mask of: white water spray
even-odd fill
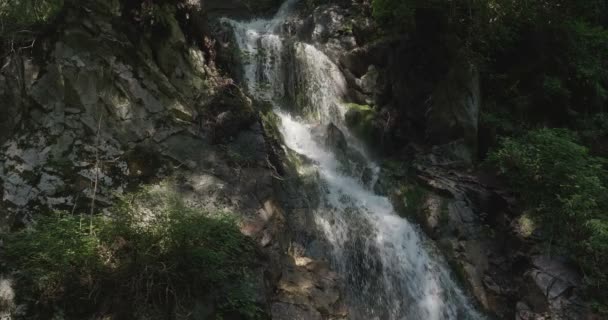
[[[360,151],[359,145],[342,124],[345,111],[342,101],[346,91],[346,82],[338,67],[326,56],[313,46],[285,36],[285,26],[292,8],[298,0],[288,0],[271,20],[256,20],[245,22],[225,20],[233,26],[238,45],[244,56],[244,77],[250,94],[259,99],[273,102],[276,113],[282,121],[281,129],[286,147],[312,160],[319,175],[324,192],[321,204],[315,210],[315,220],[321,236],[331,245],[332,251],[326,254],[333,267],[344,279],[345,300],[349,310],[349,319],[366,320],[378,319],[397,320],[434,320],[479,319],[483,318],[470,304],[466,296],[451,278],[441,258],[436,255],[431,243],[412,224],[397,215],[388,199],[374,194],[359,178],[344,172],[342,164],[335,153],[315,138],[314,127],[334,123],[343,130],[350,144]],[[294,110],[284,101],[298,101],[314,123],[293,116],[285,110]],[[375,174],[377,166],[363,155],[367,167]]]

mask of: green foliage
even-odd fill
[[[563,0],[545,1],[478,0],[432,1],[410,0],[372,0],[373,17],[385,31],[400,32],[415,30],[416,39],[432,38],[434,34],[423,34],[428,31],[454,35],[458,41],[483,67],[483,84],[486,104],[496,103],[492,112],[514,113],[526,117],[526,121],[533,123],[549,120],[552,125],[571,125],[572,118],[578,115],[605,111],[608,100],[608,2],[601,0],[577,1]],[[417,22],[428,23],[428,17],[435,17],[446,24],[422,28],[413,28]]]
[[[574,133],[560,129],[539,129],[531,131],[519,138],[507,138],[502,141],[500,148],[490,154],[488,161],[496,166],[524,201],[534,219],[540,222],[544,227],[548,240],[556,243],[563,248],[580,263],[585,273],[591,292],[590,296],[599,297],[606,303],[608,280],[608,275],[604,269],[608,262],[608,194],[606,188],[608,176],[604,168],[605,160],[591,156],[586,148],[580,145]]]
[[[485,112],[480,115],[480,123],[485,127],[491,128],[495,129],[498,133],[503,134],[512,134],[517,133],[520,125],[515,119],[511,116],[513,115],[502,112]]]
[[[608,138],[608,113],[597,113],[580,121],[578,125],[578,129],[579,129],[583,138],[590,143],[599,142],[603,140]]]
[[[360,138],[368,142],[375,141],[375,138],[380,138],[377,131],[378,125],[377,123],[378,119],[378,114],[373,108],[367,105],[360,105],[352,103],[347,105],[349,109],[345,117],[345,121],[348,127]]]
[[[414,10],[411,0],[372,0],[372,11],[374,19],[382,26],[387,29],[389,29],[401,31],[406,30],[412,27],[414,18]]]
[[[4,55],[9,54],[22,49],[31,48],[38,33],[51,24],[52,24],[63,8],[64,4],[63,0],[0,0],[0,54]]]
[[[94,284],[90,282],[91,276],[97,274],[103,266],[97,255],[98,239],[90,234],[88,228],[82,227],[79,219],[71,216],[62,215],[50,217],[41,217],[33,230],[26,230],[6,237],[6,250],[5,254],[10,264],[17,266],[23,278],[24,288],[34,294],[33,298],[44,303],[54,300],[57,296],[61,295],[68,299],[88,294],[93,289]]]
[[[17,271],[19,301],[35,308],[42,314],[56,308],[63,309],[69,317],[80,318],[103,305],[111,305],[110,312],[120,312],[131,317],[156,311],[160,314],[178,314],[191,308],[196,299],[212,298],[219,317],[223,313],[239,314],[246,319],[258,318],[261,309],[252,301],[253,294],[249,279],[254,255],[254,244],[240,232],[235,219],[227,214],[209,214],[186,206],[172,193],[146,191],[127,197],[112,209],[111,217],[81,217],[70,215],[57,215],[40,218],[34,227],[5,236],[5,253],[10,269]]]
[[[2,23],[0,34],[5,34],[23,30],[35,31],[30,28],[48,24],[61,10],[63,6],[63,0],[4,0],[0,0],[0,20]]]
[[[260,117],[265,135],[270,138],[275,142],[282,143],[282,137],[280,129],[281,124],[281,120],[278,115],[273,112],[271,108],[267,108],[269,109],[260,112]]]

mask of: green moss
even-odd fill
[[[367,105],[360,105],[352,103],[346,105],[349,109],[346,114],[345,119],[347,125],[352,132],[358,137],[372,146],[379,137],[378,130],[375,123],[378,117],[376,111],[371,107]]]
[[[293,168],[297,173],[303,173],[303,171],[305,164],[302,158],[299,154],[294,151],[290,149],[287,149],[286,155],[289,166]]]
[[[271,138],[276,142],[282,142],[282,136],[280,130],[281,123],[281,119],[271,110],[265,110],[267,111],[260,112],[260,116],[262,123],[263,128],[266,136]]]
[[[423,208],[424,202],[428,193],[426,190],[415,184],[411,185],[403,186],[401,191],[403,195],[404,206],[409,210],[413,212],[419,212]]]
[[[428,196],[428,191],[415,183],[402,182],[394,193],[395,201],[394,201],[397,209],[400,214],[405,217],[413,217],[417,219],[424,219],[424,210],[423,212],[425,201]]]

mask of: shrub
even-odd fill
[[[410,0],[372,0],[372,13],[375,20],[386,29],[401,31],[411,28],[414,22],[414,9]]]
[[[0,0],[0,43],[2,47],[0,51],[3,55],[12,51],[32,46],[37,33],[43,28],[51,24],[61,11],[64,5],[63,0],[41,0],[37,1],[31,0]]]
[[[55,17],[61,10],[63,6],[63,0],[42,0],[38,1],[30,0],[13,0],[9,1],[5,0],[0,0],[0,19],[2,22],[2,32],[21,30],[28,27],[42,25],[47,23]]]
[[[607,173],[603,166],[605,160],[591,156],[586,148],[579,144],[576,136],[571,131],[556,129],[540,129],[531,131],[521,137],[504,139],[499,148],[490,154],[488,161],[497,167],[511,185],[519,194],[535,220],[539,221],[544,228],[547,239],[565,249],[565,252],[577,260],[583,269],[592,296],[606,303],[608,279],[604,266],[608,264],[608,196],[606,192]]]
[[[234,218],[226,214],[210,214],[185,206],[176,196],[146,191],[126,198],[113,208],[111,217],[95,217],[82,221],[81,217],[63,214],[40,218],[34,227],[6,236],[6,259],[11,270],[15,270],[18,282],[17,298],[35,309],[31,313],[47,314],[53,310],[63,310],[68,317],[81,318],[103,307],[127,317],[150,314],[150,309],[159,314],[180,314],[185,310],[191,310],[196,299],[211,299],[219,317],[224,313],[238,314],[245,319],[258,318],[261,309],[254,303],[249,279],[254,258],[254,244],[241,234]]]

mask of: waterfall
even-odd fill
[[[260,19],[244,22],[223,19],[232,26],[243,57],[244,79],[249,93],[258,99],[271,101],[279,118],[285,147],[310,160],[318,174],[322,198],[318,207],[313,210],[318,235],[328,243],[331,249],[325,254],[334,270],[343,278],[345,299],[350,319],[362,320],[379,319],[441,320],[448,319],[480,319],[484,318],[472,306],[468,298],[451,277],[447,267],[433,245],[416,226],[397,215],[388,199],[373,193],[371,186],[376,179],[377,167],[365,154],[359,143],[342,124],[346,107],[342,103],[346,90],[346,82],[339,68],[326,56],[312,45],[300,42],[287,34],[287,21],[297,0],[287,0],[273,19]],[[353,151],[345,154],[359,154],[366,168],[373,176],[367,182],[358,175],[344,169],[344,155],[326,146],[316,135],[315,130],[330,123],[340,128]]]

